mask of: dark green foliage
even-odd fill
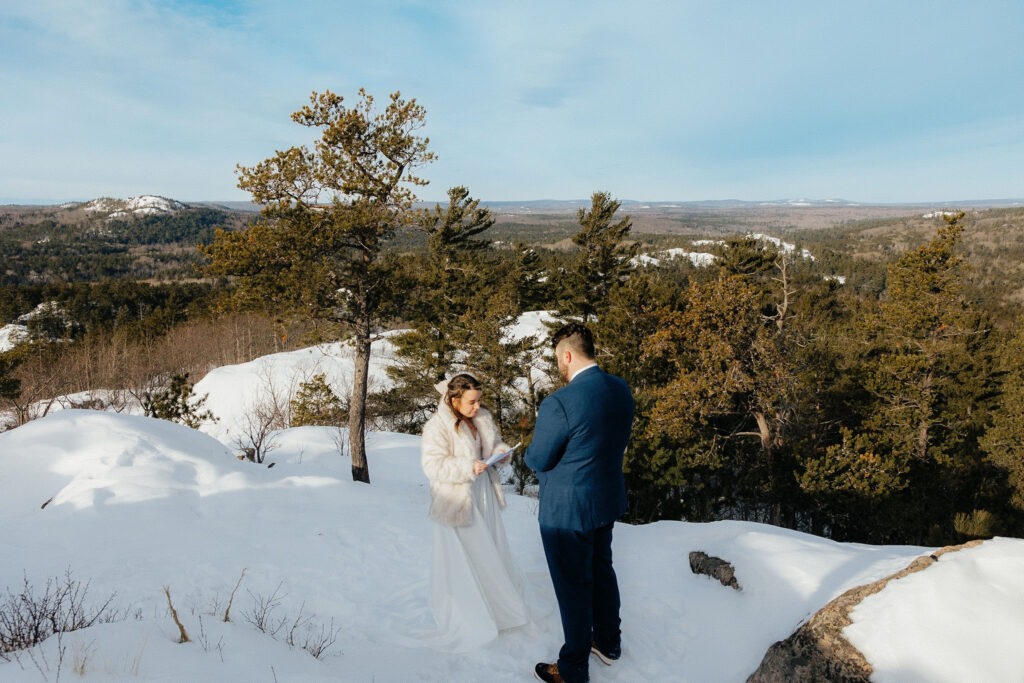
[[[408,427],[414,429],[423,423],[436,407],[438,400],[435,384],[453,372],[457,352],[464,350],[472,333],[466,323],[472,323],[485,311],[480,295],[488,267],[480,255],[488,246],[487,242],[474,238],[488,229],[493,223],[490,211],[478,208],[478,201],[471,198],[466,187],[449,189],[449,204],[444,209],[439,205],[421,212],[417,224],[427,238],[427,251],[424,256],[403,261],[406,267],[400,279],[413,294],[405,301],[405,314],[412,324],[411,330],[394,338],[399,357],[399,363],[387,371],[396,385],[380,399],[388,404],[392,411],[405,416]]]
[[[991,414],[991,422],[979,442],[989,462],[1005,477],[1008,488],[1008,515],[1012,515],[1019,528],[1024,520],[1024,319],[1020,319],[1015,332],[1004,346],[1000,360],[1002,372],[1001,393]]]
[[[628,216],[613,223],[614,217],[621,203],[611,198],[611,194],[596,191],[592,196],[592,204],[590,210],[580,209],[576,216],[581,229],[571,238],[577,250],[564,277],[564,303],[560,310],[565,315],[575,315],[587,320],[594,315],[604,312],[610,292],[623,281],[631,269],[629,262],[637,253],[639,247],[638,243],[628,244],[624,242],[633,224]]]
[[[16,399],[20,394],[21,381],[17,378],[11,376],[20,358],[20,354],[16,351],[7,351],[0,354],[0,398],[7,399]]]
[[[310,425],[327,426],[338,426],[347,421],[347,412],[340,397],[336,395],[326,382],[326,376],[322,374],[317,374],[307,381],[300,383],[298,392],[291,402],[290,426],[294,427]]]
[[[195,429],[204,423],[217,421],[215,417],[209,410],[204,410],[207,396],[197,397],[193,392],[193,384],[188,381],[189,372],[172,375],[169,386],[149,392],[142,399],[142,408],[147,416],[179,423]]]
[[[726,275],[747,276],[754,276],[761,275],[773,270],[779,254],[769,245],[764,244],[748,236],[726,240],[724,245],[716,249],[717,264]]]
[[[17,317],[33,311],[38,305],[53,302],[52,310],[27,325],[42,338],[76,339],[88,333],[117,329],[130,331],[132,336],[144,337],[162,334],[173,324],[208,314],[217,295],[211,285],[204,283],[179,283],[151,284],[129,280],[105,280],[97,283],[56,283],[45,285],[0,287],[0,310],[5,314],[0,323],[13,322]]]
[[[426,139],[418,134],[425,122],[425,110],[413,100],[403,100],[399,92],[392,93],[383,109],[377,107],[373,96],[360,89],[357,101],[349,107],[341,96],[329,91],[311,94],[310,103],[292,114],[293,122],[319,132],[312,147],[291,147],[250,167],[239,167],[239,187],[251,193],[254,202],[263,205],[261,219],[240,233],[217,231],[213,243],[201,249],[211,260],[206,273],[220,277],[237,276],[242,300],[275,311],[285,309],[306,315],[331,327],[335,335],[347,336],[354,349],[355,366],[349,408],[349,438],[353,480],[370,483],[364,440],[372,334],[396,314],[408,295],[399,286],[400,261],[388,247],[400,228],[408,227],[416,217],[414,189],[428,182],[414,174],[434,159]],[[476,207],[467,205],[462,208],[471,215]]]
[[[0,278],[0,285],[11,285],[95,281],[111,278],[177,278],[193,276],[202,259],[194,248],[197,243],[212,241],[215,229],[236,230],[249,220],[248,215],[205,208],[191,207],[173,213],[128,218],[109,222],[100,217],[82,219],[69,223],[53,219],[28,216],[12,226],[0,230],[0,260],[4,265]]]

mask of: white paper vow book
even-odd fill
[[[521,441],[507,451],[500,453],[495,454],[490,457],[483,462],[489,466],[494,464],[508,456],[517,450],[521,445]]]

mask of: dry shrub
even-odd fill
[[[156,339],[131,338],[124,330],[92,334],[72,344],[53,344],[25,349],[25,358],[12,373],[12,377],[21,381],[22,391],[18,399],[5,399],[0,406],[6,409],[8,426],[18,426],[32,419],[44,416],[54,405],[72,403],[58,397],[85,392],[90,394],[78,405],[120,412],[133,405],[139,405],[144,396],[161,387],[175,374],[187,372],[198,380],[215,367],[246,362],[263,355],[299,348],[312,327],[306,322],[283,324],[266,317],[250,313],[233,313],[210,319],[199,319],[181,323]]]
[[[20,589],[16,592],[7,587],[6,595],[0,598],[0,660],[11,661],[12,653],[30,648],[54,635],[86,628],[98,623],[109,623],[126,617],[112,606],[116,596],[112,594],[97,606],[90,606],[87,601],[89,584],[74,579],[69,568],[63,577],[48,579],[40,594],[26,576]]]

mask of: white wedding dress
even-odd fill
[[[502,520],[498,501],[486,472],[478,476],[472,484],[472,522],[469,526],[451,527],[435,522],[430,606],[439,630],[430,638],[436,648],[459,652],[476,649],[497,637],[499,631],[523,626],[531,620],[523,595],[523,581],[512,558]],[[476,435],[475,444],[479,452],[480,442]]]

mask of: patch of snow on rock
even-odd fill
[[[779,238],[760,233],[749,233],[746,237],[756,240],[773,244],[784,253],[789,254],[793,254],[796,248],[794,244],[784,242]],[[816,260],[809,250],[805,248],[801,250],[800,255],[803,259],[812,261]]]
[[[666,256],[673,259],[678,258],[688,258],[693,266],[704,267],[712,265],[716,259],[715,255],[704,252],[692,252],[679,248],[672,248],[664,252]]]
[[[172,213],[184,209],[186,205],[176,200],[154,195],[144,195],[136,197],[132,197],[124,200],[106,197],[93,200],[84,204],[82,208],[86,211],[101,213],[108,213],[107,220],[116,220],[125,218],[132,215],[150,215]]]
[[[633,268],[650,266],[654,267],[659,266],[664,259],[688,258],[693,266],[700,267],[705,267],[710,265],[714,262],[716,258],[713,254],[702,252],[691,252],[687,250],[679,248],[671,248],[653,256],[646,254],[639,254],[631,259],[629,263]]]
[[[657,266],[660,264],[660,260],[647,254],[639,254],[631,259],[630,259],[629,263],[632,267],[651,266]]]
[[[18,324],[8,324],[0,327],[0,353],[8,351],[28,340],[29,336],[28,330],[26,326]]]

